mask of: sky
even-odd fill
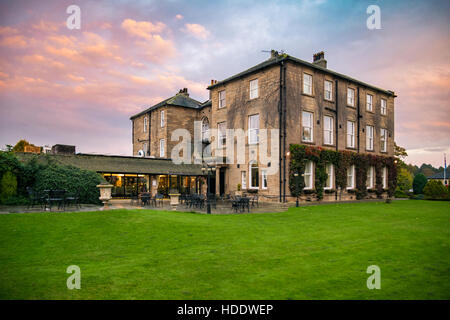
[[[443,153],[450,155],[450,1],[309,0],[297,1],[173,1],[83,1],[79,0],[37,1],[7,0],[0,2],[0,146],[14,144],[20,139],[25,139],[36,145],[75,144],[78,152],[124,155],[132,154],[131,125],[129,117],[162,100],[174,95],[181,88],[187,87],[192,98],[203,101],[208,99],[207,86],[212,79],[220,80],[244,70],[268,58],[267,50],[275,49],[311,62],[313,54],[323,50],[330,69],[394,92],[398,95],[395,101],[395,139],[398,145],[405,147],[409,155],[406,162],[420,165],[424,162],[437,166],[443,165]],[[369,30],[366,25],[368,5],[379,5],[381,12],[381,29]],[[72,4],[79,6],[81,14],[80,29],[68,29],[66,22],[70,15],[65,11]]]

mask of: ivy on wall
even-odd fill
[[[329,175],[325,172],[327,164],[333,164],[335,171],[335,185],[342,190],[345,190],[347,186],[347,171],[353,164],[355,167],[355,179],[356,183],[354,191],[357,199],[362,199],[366,197],[368,193],[366,182],[369,167],[373,166],[375,170],[375,192],[379,198],[384,191],[382,181],[382,173],[383,167],[387,167],[388,173],[388,187],[387,191],[390,198],[393,196],[396,188],[397,174],[396,162],[394,157],[388,157],[369,154],[360,154],[348,151],[335,151],[316,147],[294,144],[290,144],[290,155],[289,186],[292,196],[296,196],[306,193],[304,189],[305,185],[302,175],[305,171],[305,166],[308,161],[312,161],[315,165],[315,188],[314,192],[319,200],[323,199],[324,187]],[[295,173],[299,174],[297,183]],[[295,186],[298,182],[298,188]]]

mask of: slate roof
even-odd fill
[[[130,117],[130,120],[156,109],[166,105],[172,106],[176,106],[195,109],[200,109],[202,103],[182,93],[177,93],[176,95],[162,101],[148,108],[141,112]]]
[[[444,171],[440,171],[442,172],[439,172],[433,175],[428,177],[427,179],[444,179]],[[448,169],[450,168],[447,168],[446,173],[446,179],[450,179],[449,174],[450,173]]]
[[[201,165],[187,164],[174,164],[170,159],[146,158],[127,156],[97,155],[80,153],[71,155],[54,154],[48,155],[37,155],[29,153],[16,153],[17,157],[22,161],[27,161],[36,156],[39,162],[46,163],[51,159],[62,165],[70,165],[84,169],[98,172],[113,173],[138,174],[163,174],[186,175],[202,175]]]
[[[233,76],[227,78],[214,84],[209,86],[208,89],[212,89],[213,88],[224,84],[241,77],[255,73],[263,69],[277,64],[283,61],[290,61],[294,63],[300,64],[314,69],[320,70],[326,73],[330,74],[334,76],[372,89],[392,96],[396,97],[393,91],[383,89],[366,83],[342,74],[309,62],[290,56],[286,54],[282,54],[275,57],[272,57],[267,60]]]

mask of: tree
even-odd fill
[[[405,148],[398,146],[394,141],[394,155],[402,160],[404,160],[408,155]]]
[[[20,140],[19,140],[13,148],[12,151],[15,152],[24,152],[25,145],[26,146],[30,145],[30,143],[26,140],[22,139]]]
[[[17,193],[17,179],[15,175],[10,171],[7,171],[2,177],[0,181],[0,201],[3,203],[11,197],[16,195]]]
[[[412,188],[413,178],[412,174],[408,171],[409,170],[403,167],[399,169],[397,177],[397,188],[403,192],[407,192]]]
[[[427,178],[422,174],[420,173],[416,175],[413,181],[413,188],[414,194],[421,194],[423,193],[423,189],[427,182]]]

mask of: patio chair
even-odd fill
[[[28,209],[32,208],[37,204],[42,206],[43,204],[44,197],[39,194],[39,193],[35,191],[30,187],[26,187],[27,190],[29,198]]]
[[[254,207],[256,205],[259,209],[259,204],[258,199],[259,201],[259,197],[258,195],[254,195],[251,199],[251,206]]]
[[[163,200],[164,196],[162,194],[158,193],[155,196],[155,204],[159,203],[161,206],[162,208],[164,203]]]
[[[62,209],[65,210],[65,198],[66,190],[50,190],[49,193],[46,205],[47,203],[51,212],[52,208],[52,204],[56,203],[58,205],[58,209]]]
[[[65,197],[65,205],[69,205],[70,206],[72,205],[79,209],[81,209],[80,200],[80,191],[78,190],[73,194]]]

